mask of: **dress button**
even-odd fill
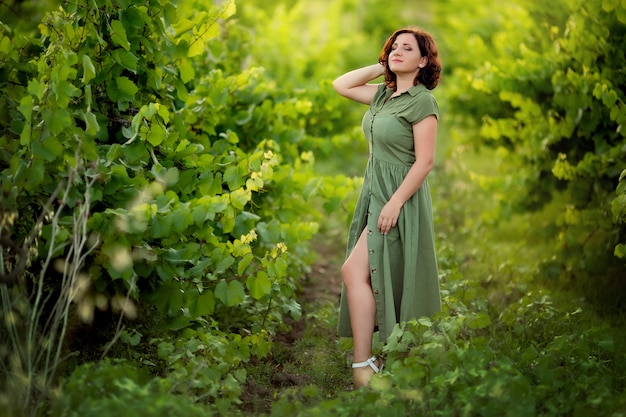
[[[370,254],[374,254],[374,250],[372,249],[370,249],[369,252]]]
[[[368,230],[368,235],[371,235],[372,234],[372,230]]]
[[[372,274],[375,274],[377,271],[376,267],[375,269],[374,267],[371,271]]]
[[[377,294],[375,295],[379,294],[379,290],[377,289],[376,288],[373,292],[375,293],[373,294]]]

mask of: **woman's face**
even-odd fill
[[[397,75],[402,74],[415,74],[427,63],[427,58],[422,56],[415,37],[412,33],[401,33],[396,38],[388,58],[388,68]]]

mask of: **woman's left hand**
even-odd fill
[[[378,220],[377,227],[381,234],[386,235],[391,228],[396,226],[400,211],[402,207],[402,204],[398,204],[391,200],[389,200],[382,209]]]

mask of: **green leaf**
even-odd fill
[[[0,53],[2,53],[8,55],[10,54],[13,48],[12,43],[10,38],[5,36],[1,36],[3,37],[0,37]]]
[[[158,344],[157,351],[157,356],[161,359],[166,359],[174,352],[176,348],[172,342],[161,342]]]
[[[222,3],[222,9],[220,12],[220,18],[222,19],[226,19],[232,16],[236,13],[236,2],[233,0],[227,0],[223,2]]]
[[[144,5],[139,7],[129,7],[124,10],[122,15],[124,22],[134,29],[139,30],[143,28],[145,24],[145,20],[147,20],[150,18],[147,13],[147,9]]]
[[[223,177],[224,181],[228,183],[230,190],[235,190],[240,188],[244,184],[244,180],[237,166],[229,166],[225,171]]]
[[[426,327],[427,328],[431,328],[433,325],[432,321],[430,318],[426,317],[419,317],[421,318],[417,319],[417,323],[418,323],[422,326]]]
[[[214,272],[216,274],[221,274],[223,273],[234,264],[235,260],[231,255],[221,255],[223,256],[216,264]]]
[[[228,205],[224,210],[222,215],[220,219],[222,227],[223,233],[228,233],[232,232],[235,226],[235,218],[236,216],[234,207],[232,205]]]
[[[251,253],[247,253],[249,254],[244,255],[240,261],[239,259],[238,266],[238,276],[242,276],[247,268],[250,264],[254,258],[254,255]]]
[[[36,97],[41,101],[45,93],[47,87],[46,83],[41,83],[37,80],[35,79],[31,79],[28,83],[28,93]]]
[[[226,281],[222,281],[218,283],[215,289],[215,296],[221,301],[228,307],[231,307],[242,303],[245,297],[245,293],[243,285],[238,281],[235,280],[228,283]]]
[[[343,197],[339,196],[331,196],[330,198],[326,199],[326,200],[323,205],[324,209],[325,209],[326,213],[333,213],[337,211],[341,204],[343,200]]]
[[[276,243],[280,240],[280,236],[281,232],[280,222],[275,219],[268,223],[264,222],[257,223],[257,230],[259,235],[263,242],[268,243]]]
[[[46,125],[52,134],[53,135],[57,135],[67,128],[73,124],[73,120],[68,110],[64,109],[59,109],[54,111],[47,109],[44,112],[43,117]]]
[[[28,145],[31,140],[32,117],[33,103],[33,99],[31,95],[26,95],[20,100],[20,104],[18,110],[24,115],[25,121],[24,127],[20,135],[20,145]]]
[[[158,286],[152,293],[148,295],[148,300],[154,304],[161,313],[166,314],[177,311],[183,307],[183,293],[180,284],[176,281],[171,279]]]
[[[58,138],[54,136],[52,136],[43,141],[43,148],[52,154],[55,158],[61,156],[63,153],[64,149],[62,144]]]
[[[184,33],[190,31],[194,28],[195,24],[194,22],[186,18],[178,18],[175,23],[171,23],[171,28],[175,30],[174,36],[177,37],[181,36]]]
[[[146,140],[155,147],[161,144],[165,139],[167,135],[167,131],[160,122],[153,122],[150,127],[147,134]]]
[[[97,119],[96,115],[89,111],[87,112],[81,110],[81,115],[85,123],[85,132],[90,135],[96,135],[100,128]]]
[[[137,56],[123,49],[116,49],[112,54],[113,58],[118,64],[134,73],[138,72],[137,71],[137,65],[139,60]]]
[[[626,244],[621,243],[617,245],[616,244],[614,251],[614,255],[619,258],[625,259],[626,257]]]
[[[231,203],[233,207],[239,210],[243,210],[246,205],[250,201],[252,197],[251,192],[249,189],[240,188],[235,190],[230,193],[230,197]]]
[[[184,58],[179,61],[178,67],[180,72],[181,79],[185,84],[195,78],[195,72],[192,61],[186,58]]]
[[[275,260],[275,264],[274,267],[276,275],[278,278],[282,278],[286,276],[287,274],[288,263],[281,257],[280,257]]]
[[[472,329],[482,329],[487,327],[491,324],[491,320],[488,314],[484,312],[479,312],[476,316],[470,319],[469,322],[469,327]]]
[[[199,294],[197,290],[194,290],[193,295],[190,295],[191,291],[187,294],[190,299],[188,306],[191,317],[194,318],[205,316],[207,316],[213,313],[215,305],[215,299],[214,295],[212,291],[206,290]]]
[[[51,84],[52,91],[54,92],[57,102],[58,107],[63,108],[68,108],[71,98],[80,96],[80,91],[72,84],[65,80],[60,80]]]
[[[302,193],[305,199],[305,200],[309,200],[312,196],[316,195],[319,189],[322,185],[323,183],[323,179],[319,177],[315,177],[317,178],[311,178],[307,183],[302,190]]]
[[[131,346],[137,346],[141,343],[142,334],[134,330],[132,336],[128,331],[124,330],[120,335],[120,340],[121,340]]]
[[[170,330],[180,330],[188,327],[191,323],[191,318],[179,315],[174,317],[167,322],[166,328]]]
[[[302,310],[300,304],[294,299],[288,299],[290,300],[284,302],[282,306],[284,311],[288,312],[291,316],[293,319],[298,320],[301,318],[302,314]]]
[[[151,234],[153,238],[163,238],[169,236],[172,230],[172,216],[168,215],[163,215],[165,216],[154,217],[151,230]]]
[[[94,66],[90,58],[87,54],[84,54],[82,59],[83,63],[83,76],[82,81],[84,84],[88,84],[96,75],[96,71]]]
[[[44,147],[40,141],[33,141],[31,145],[32,154],[37,157],[47,161],[53,161],[56,157],[56,155],[48,149]]]
[[[111,38],[114,44],[120,46],[126,50],[130,50],[130,44],[127,38],[126,31],[122,23],[118,20],[112,20],[111,23],[111,28],[112,32],[111,34]]]
[[[258,300],[265,296],[271,293],[272,284],[266,272],[264,271],[259,271],[256,276],[250,275],[247,280],[246,284],[251,296]]]
[[[116,85],[120,93],[124,94],[126,99],[131,100],[133,99],[135,95],[138,91],[138,89],[134,82],[129,79],[129,78],[124,76],[120,76],[115,79]]]

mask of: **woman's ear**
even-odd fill
[[[418,66],[420,67],[418,68],[423,68],[427,65],[428,61],[428,57],[422,57]]]

